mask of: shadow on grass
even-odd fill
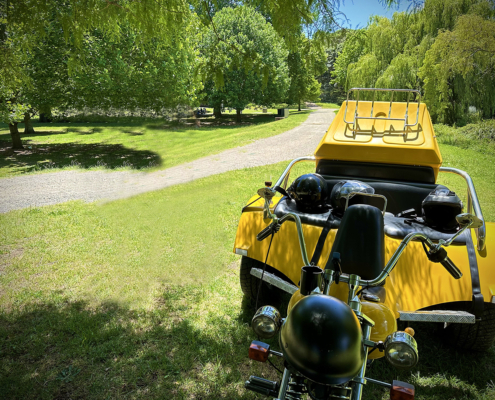
[[[82,302],[72,302],[58,294],[59,299],[47,304],[31,305],[21,311],[1,311],[0,316],[0,385],[4,398],[14,399],[65,398],[147,398],[253,399],[255,395],[242,389],[243,383],[251,374],[259,374],[262,367],[267,379],[277,379],[267,365],[250,362],[247,356],[248,345],[254,337],[248,325],[253,313],[245,298],[241,309],[230,314],[209,306],[203,311],[199,324],[192,304],[204,301],[205,292],[200,289],[184,295],[182,288],[164,294],[150,311],[133,311],[115,303],[106,303],[95,309]],[[493,377],[495,362],[494,354],[477,355],[461,354],[443,346],[439,340],[432,337],[432,328],[419,327],[417,335],[420,352],[420,365],[411,371],[398,372],[383,360],[376,361],[370,370],[370,377],[390,382],[394,379],[414,383],[419,396],[431,399],[454,399],[477,398]],[[367,384],[365,394],[366,399],[381,399],[386,389]],[[269,342],[278,350],[276,338]],[[459,382],[468,383],[459,388]]]
[[[247,126],[260,125],[272,122],[274,122],[276,114],[242,114],[241,123],[236,122],[236,114],[224,114],[219,118],[215,118],[210,115],[199,117],[200,129],[211,128],[237,128],[240,126]],[[146,129],[154,130],[167,129],[175,129],[179,130],[184,129],[190,129],[196,126],[197,120],[196,118],[182,118],[179,123],[177,121],[162,123],[150,123],[146,125]],[[302,114],[307,114],[310,112],[305,110],[306,111],[299,111],[291,112],[291,115]]]
[[[10,143],[0,140],[0,168],[11,168],[18,172],[28,172],[56,168],[64,168],[70,166],[76,166],[84,169],[96,167],[102,167],[108,169],[113,169],[122,167],[143,168],[159,166],[163,163],[159,155],[151,151],[130,149],[118,144],[88,144],[74,143],[52,144],[35,144],[27,139],[24,143],[24,150],[12,151]]]
[[[0,372],[0,384],[3,398],[13,399],[68,398],[132,398],[144,396],[154,398],[183,398],[216,399],[253,398],[252,394],[240,389],[248,374],[247,350],[251,340],[248,329],[239,329],[239,323],[218,315],[207,315],[207,329],[201,329],[188,319],[181,316],[180,310],[169,311],[166,302],[151,312],[128,310],[116,304],[108,303],[95,310],[90,310],[84,302],[38,305],[20,313],[0,314],[0,341],[1,345]]]
[[[431,399],[476,399],[493,397],[480,397],[487,389],[488,385],[493,385],[495,373],[495,345],[487,353],[462,352],[445,344],[442,339],[442,329],[440,325],[416,323],[412,325],[416,332],[415,338],[418,344],[419,356],[419,362],[413,369],[402,371],[394,368],[383,358],[375,361],[368,370],[367,376],[381,381],[390,382],[394,380],[401,380],[415,385],[417,397]],[[365,388],[365,395],[367,394],[373,399],[380,399],[387,390],[369,383]],[[491,387],[489,396],[495,394],[495,390]]]

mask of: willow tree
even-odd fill
[[[343,50],[336,61],[333,74],[335,82],[346,88],[357,86],[418,89],[423,92],[433,118],[451,123],[463,119],[470,104],[482,109],[485,116],[492,115],[494,101],[492,92],[493,84],[491,77],[490,45],[493,35],[494,3],[488,0],[425,0],[424,7],[411,13],[395,13],[393,18],[373,17],[366,28],[347,35]]]
[[[447,30],[440,33],[435,42],[426,54],[425,62],[420,71],[419,75],[424,81],[426,99],[435,114],[443,116],[447,123],[453,123],[468,111],[469,106],[473,106],[480,110],[484,118],[493,118],[495,114],[495,21],[491,19],[486,19],[478,15],[469,14],[460,17],[452,31]]]

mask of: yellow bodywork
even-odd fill
[[[355,117],[356,101],[349,101],[346,108],[345,102],[315,151],[316,164],[323,160],[336,160],[348,162],[370,163],[432,167],[436,180],[442,161],[429,114],[424,104],[414,104],[409,104],[407,122],[415,126],[404,128],[407,103],[393,103],[390,109],[390,102],[359,102],[357,121]],[[386,297],[384,303],[372,303],[363,301],[362,311],[377,323],[370,334],[373,341],[383,340],[397,329],[396,320],[400,317],[399,310],[412,312],[440,304],[463,301],[472,302],[472,284],[467,250],[466,246],[450,246],[447,250],[450,258],[464,275],[456,281],[440,264],[429,262],[420,242],[410,242],[385,283]],[[280,231],[274,236],[267,262],[297,286],[300,279],[301,269],[304,265],[295,224],[289,221],[282,225]],[[240,219],[233,251],[240,248],[250,258],[264,262],[271,240],[257,241],[255,236],[272,221],[263,219],[263,200],[255,196],[248,201],[249,207],[245,208]],[[486,245],[484,250],[476,253],[482,294],[485,302],[495,302],[495,257],[491,252],[495,252],[495,223],[486,223]],[[303,224],[303,231],[308,254],[310,259],[322,231],[321,227]],[[325,268],[337,231],[332,229],[328,234],[317,265]],[[385,258],[387,262],[397,249],[402,240],[385,236]],[[330,294],[346,302],[348,289],[346,284],[333,284]],[[289,310],[303,297],[296,291],[289,304]],[[384,353],[374,352],[370,358],[380,358]],[[274,197],[271,207],[275,207],[281,197]],[[475,232],[471,230],[473,242],[477,243]],[[379,119],[363,119],[362,116],[383,118]],[[396,118],[401,120],[390,120],[385,118]]]
[[[464,275],[457,281],[439,264],[428,261],[420,242],[411,242],[403,253],[396,266],[384,284],[388,294],[385,303],[399,319],[399,311],[414,311],[434,305],[458,301],[472,301],[471,278],[466,246],[449,246],[448,255]],[[295,284],[298,284],[303,263],[295,223],[288,221],[282,225],[280,230],[274,237],[267,263],[281,272]],[[234,248],[246,250],[248,257],[264,262],[268,248],[269,239],[260,242],[256,240],[256,235],[268,225],[263,220],[262,203],[260,199],[243,213],[239,222]],[[477,252],[477,258],[481,288],[485,301],[491,302],[495,281],[495,256],[491,252],[495,252],[495,223],[486,223],[486,247],[482,253]],[[303,225],[304,235],[309,257],[313,254],[322,228],[310,225]],[[326,239],[318,265],[324,268],[330,253],[337,230],[331,230]],[[385,237],[386,261],[395,251],[402,240]],[[474,243],[476,243],[475,232],[471,230]],[[274,197],[274,207],[279,199]],[[249,202],[256,200],[256,195]]]
[[[418,115],[418,123],[414,126],[404,128],[404,117],[407,104],[399,102],[392,104],[390,118],[403,118],[402,121],[380,119],[368,120],[359,118],[357,124],[347,124],[344,120],[345,112],[347,121],[354,121],[356,101],[349,101],[346,114],[346,102],[344,102],[334,120],[318,146],[314,154],[318,162],[323,159],[347,161],[426,166],[433,169],[436,178],[442,162],[441,154],[434,133],[429,113],[425,104],[420,104],[418,113],[418,105],[411,103],[408,108],[408,124],[414,124]],[[359,101],[358,106],[358,116],[388,117],[390,102],[374,102],[372,114],[372,101]]]

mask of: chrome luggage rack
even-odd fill
[[[404,125],[403,129],[405,132],[408,127],[412,127],[418,125],[419,117],[419,112],[421,100],[421,94],[419,90],[411,89],[396,89],[374,88],[351,88],[347,93],[346,106],[344,116],[344,122],[352,126],[351,130],[355,131],[359,119],[370,120],[381,120],[400,121],[404,121]],[[373,116],[374,105],[377,92],[391,92],[388,116],[385,117],[381,116]],[[395,92],[403,93],[407,93],[407,97],[406,108],[404,118],[391,118],[391,114],[394,95]],[[359,116],[358,114],[359,96],[361,91],[368,92],[373,92],[373,97],[370,116]],[[416,121],[412,124],[408,124],[409,111],[410,95],[412,93],[417,95],[417,104]],[[355,91],[357,92],[354,118],[351,122],[347,120],[347,113],[350,94]]]

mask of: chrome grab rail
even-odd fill
[[[474,229],[477,237],[477,248],[480,252],[484,250],[486,242],[486,227],[480,204],[478,198],[472,179],[467,172],[455,168],[447,167],[441,167],[439,172],[451,173],[463,177],[467,183],[468,189],[468,201],[467,212],[470,213],[474,211],[475,216],[483,221],[483,226]],[[291,161],[277,181],[274,186],[280,186],[285,188],[292,167],[296,164],[303,161],[316,161],[315,156],[307,156],[295,159]]]
[[[283,187],[285,190],[285,186],[281,186],[287,184],[287,180],[289,176],[288,174],[289,174],[293,166],[298,163],[304,161],[316,161],[316,158],[313,156],[305,156],[307,157],[303,157],[297,158],[292,161],[291,161],[273,187],[278,186]]]
[[[473,182],[471,178],[468,173],[459,169],[448,167],[441,167],[439,172],[451,173],[463,177],[467,184],[468,190],[468,199],[467,212],[470,213],[474,210],[474,215],[483,221],[483,225],[479,228],[475,228],[475,232],[477,237],[477,250],[481,252],[485,249],[486,235],[486,227],[482,212],[477,195]]]
[[[347,93],[346,105],[344,115],[344,122],[353,126],[353,131],[358,119],[383,120],[387,120],[404,121],[404,132],[407,127],[417,126],[419,119],[419,112],[421,101],[421,94],[419,90],[411,89],[397,89],[375,88],[351,88]],[[390,104],[389,106],[388,117],[373,117],[374,104],[376,96],[376,92],[391,92]],[[404,118],[391,118],[391,114],[394,92],[408,93],[406,109]],[[373,91],[373,97],[370,117],[360,116],[358,114],[359,95],[360,91]],[[408,124],[408,118],[410,93],[414,93],[418,95],[416,119],[415,123],[411,124]],[[352,91],[357,91],[356,104],[353,121],[347,121],[347,115],[349,96]]]
[[[358,192],[350,192],[346,197],[345,209],[343,210],[347,210],[349,202],[350,199],[356,195],[358,195],[376,198],[380,198],[385,201],[384,202],[384,207],[382,213],[384,217],[386,213],[387,204],[388,202],[386,197],[382,195],[378,194],[374,194]]]

